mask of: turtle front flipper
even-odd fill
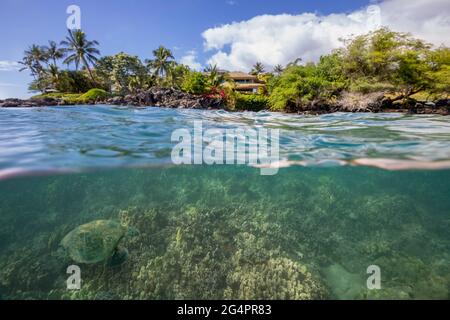
[[[108,264],[110,266],[115,267],[113,266],[118,266],[124,263],[128,257],[128,251],[126,248],[122,247],[118,247],[115,251],[111,258],[109,259]]]

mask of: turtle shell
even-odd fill
[[[64,237],[61,244],[68,254],[75,262],[89,264],[97,263],[109,259],[115,252],[119,243],[123,239],[128,229],[116,221],[110,220],[98,220],[79,226]]]

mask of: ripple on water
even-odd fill
[[[280,160],[283,165],[309,165],[336,164],[369,165],[387,169],[417,168],[428,169],[447,166],[450,159],[450,117],[435,115],[372,114],[358,113],[339,113],[316,116],[297,115],[267,112],[244,112],[232,113],[221,110],[217,111],[152,108],[137,108],[98,106],[94,107],[77,106],[30,109],[0,109],[0,171],[9,173],[19,168],[26,171],[41,170],[77,170],[93,167],[98,168],[116,166],[142,166],[148,164],[165,164],[170,162],[170,152],[175,144],[170,140],[174,129],[185,128],[193,130],[194,121],[202,121],[204,130],[209,128],[230,129],[253,129],[264,128],[280,130]]]

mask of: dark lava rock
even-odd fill
[[[51,98],[41,98],[39,99],[30,99],[26,100],[16,99],[7,99],[3,101],[0,101],[0,107],[7,108],[18,108],[35,107],[56,106],[60,104],[60,100]]]
[[[3,101],[0,106],[3,107],[7,108],[10,107],[17,107],[21,105],[22,103],[22,101],[18,99],[7,99]]]
[[[148,90],[141,90],[134,94],[130,94],[123,97],[116,97],[108,99],[105,103],[116,105],[145,106],[150,106],[174,108],[207,109],[219,109],[224,107],[224,101],[220,98],[213,98],[202,95],[194,95],[183,92],[183,91],[172,88],[164,88],[154,87]]]
[[[450,99],[442,99],[437,101],[436,100],[435,105],[437,107],[445,107],[450,108]]]

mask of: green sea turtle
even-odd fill
[[[119,222],[111,220],[97,220],[77,227],[64,237],[61,244],[67,255],[76,263],[91,264],[107,261],[112,265],[118,265],[125,261],[128,255],[127,249],[119,246],[124,237],[136,235],[138,231],[135,229],[121,225]]]

